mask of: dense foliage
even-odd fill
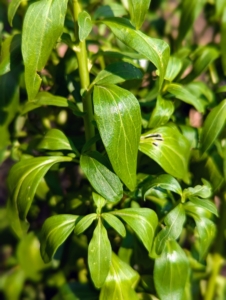
[[[226,0],[220,0],[151,0],[30,0],[0,0],[0,147],[1,179],[5,182],[4,170],[10,170],[7,177],[8,199],[5,204],[6,192],[3,188],[0,212],[0,297],[7,300],[21,299],[120,300],[150,299],[171,300],[226,300],[226,279],[224,275],[226,214],[226,101],[224,97],[226,90]]]

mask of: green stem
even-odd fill
[[[84,119],[84,123],[85,131],[86,141],[90,140],[91,138],[95,136],[95,129],[93,123],[92,125],[93,118],[94,120],[93,113],[93,107],[91,94],[84,92],[88,90],[90,83],[87,54],[86,46],[86,42],[84,41],[80,41],[77,47],[76,56],[77,54],[78,68],[79,72],[81,89],[83,90],[83,109],[85,113]],[[72,0],[72,9],[75,26],[75,37],[79,42],[78,27],[78,16],[81,11],[81,8],[79,3],[78,0]],[[92,150],[95,150],[95,146],[94,144]]]

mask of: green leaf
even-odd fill
[[[68,162],[73,159],[69,157],[55,156],[49,157],[43,157],[31,158],[22,160],[13,166],[10,171],[8,178],[8,184],[10,196],[8,203],[8,209],[9,217],[11,221],[11,225],[13,229],[18,236],[22,236],[27,230],[29,226],[26,220],[27,214],[32,202],[37,188],[42,179],[47,172],[54,164],[62,162]]]
[[[221,54],[222,66],[224,73],[225,76],[226,74],[226,54],[224,50],[225,50],[226,40],[226,8],[224,7],[223,13],[221,21],[221,31],[220,29],[221,35],[220,44],[221,50]],[[225,2],[223,5],[225,6]]]
[[[56,251],[60,245],[64,242],[74,229],[76,220],[80,217],[79,216],[66,214],[61,214],[63,215],[58,215],[50,217],[45,221],[42,227],[41,234],[41,254],[44,261],[45,262],[49,262],[53,257]]]
[[[132,93],[115,85],[107,85],[103,86],[95,86],[94,91],[94,106],[95,118],[102,140],[104,144],[113,168],[115,172],[130,190],[134,190],[136,186],[136,178],[137,158],[139,141],[141,130],[141,115],[138,101]]]
[[[95,219],[97,219],[97,214],[95,213],[91,213],[93,214],[89,214],[83,217],[82,218],[80,217],[78,217],[82,219],[78,220],[80,219],[78,219],[75,226],[74,231],[74,232],[76,235],[80,235],[83,232],[89,227],[90,227],[90,226]]]
[[[152,112],[148,125],[148,128],[153,128],[165,125],[170,119],[174,111],[174,105],[172,101],[165,99],[159,95],[157,99],[156,106]]]
[[[172,83],[167,86],[167,91],[172,94],[178,99],[182,100],[182,101],[192,105],[200,112],[204,112],[204,108],[202,102],[197,96],[197,95],[192,94],[186,86],[178,84]]]
[[[142,190],[142,194],[145,199],[145,195],[150,191],[150,189],[156,188],[155,187],[164,189],[169,190],[176,193],[180,195],[182,195],[182,190],[180,185],[176,179],[170,175],[168,174],[163,174],[159,176],[158,176],[152,180],[148,181],[143,187]]]
[[[3,281],[3,287],[1,287],[4,293],[4,299],[16,300],[21,298],[21,295],[24,288],[24,286],[26,279],[24,272],[19,266],[12,268],[7,272],[5,281]],[[4,274],[3,276],[0,277],[4,277]],[[13,285],[13,289],[12,287]]]
[[[158,219],[156,214],[153,210],[146,208],[129,208],[125,209],[122,209],[117,211],[113,211],[109,213],[116,215],[125,221],[133,230],[141,241],[149,253],[150,253],[154,236],[156,227],[157,227],[158,223]]]
[[[155,260],[154,272],[154,278],[155,286],[157,293],[161,300],[183,300],[184,290],[186,284],[187,278],[189,275],[189,265],[188,260],[184,252],[181,248],[177,243],[177,242],[173,240],[169,240],[166,244],[165,250],[163,252],[160,257]]]
[[[13,20],[14,17],[18,8],[23,0],[13,0],[9,3],[8,10],[8,20],[10,25],[13,26],[12,24]]]
[[[177,129],[165,126],[154,129],[147,132],[141,136],[139,150],[147,155],[159,164],[165,171],[173,176],[184,179],[187,175],[187,168],[189,156],[190,149],[189,148],[189,143],[186,138],[182,135],[180,133]]]
[[[121,18],[112,18],[110,19],[106,19],[102,21],[105,24],[110,28],[117,38],[130,47],[139,53],[143,55],[154,64],[159,71],[160,76],[159,85],[159,90],[161,87],[163,82],[170,54],[169,46],[165,41],[151,38],[144,34],[138,30],[135,30],[128,20]]]
[[[110,242],[108,238],[107,232],[101,221],[101,219],[99,219],[96,227],[94,231],[93,236],[89,244],[88,249],[88,263],[91,276],[93,282],[96,287],[98,288],[102,287],[104,283],[109,272],[111,260],[112,253],[111,246]]]
[[[113,215],[109,213],[104,213],[101,215],[104,220],[114,229],[123,237],[127,236],[126,235],[126,231],[125,227],[121,221],[116,217]]]
[[[225,123],[226,117],[226,99],[219,104],[220,105],[215,106],[212,110],[208,115],[204,123],[203,130],[201,136],[201,148],[203,152],[207,151],[211,146],[214,142],[222,130]]]
[[[47,132],[37,147],[40,149],[55,150],[68,150],[75,151],[77,155],[78,153],[72,142],[61,130],[53,128],[53,129],[48,130]]]
[[[92,29],[92,23],[91,16],[85,11],[83,11],[79,13],[78,18],[79,33],[79,37],[80,41],[84,41],[90,33]]]
[[[185,198],[190,198],[190,196],[197,196],[202,198],[206,198],[210,197],[212,193],[212,189],[210,185],[198,185],[194,187],[195,188],[190,187],[186,189],[184,189],[183,194]]]
[[[66,14],[68,0],[43,0],[32,3],[29,7],[24,18],[22,40],[22,52],[25,68],[25,82],[29,100],[33,100],[36,96],[39,90],[41,83],[41,77],[36,73],[43,69],[50,55],[52,50],[61,34],[63,30],[65,14]]]
[[[156,253],[159,254],[164,250],[168,240],[170,239],[174,239],[174,240],[178,239],[182,231],[185,220],[185,211],[183,206],[180,202],[174,209],[170,211],[164,219],[164,224],[165,222],[166,227],[159,232],[155,239],[155,240],[154,244]]]
[[[87,154],[81,155],[80,161],[81,167],[86,176],[95,190],[103,197],[110,202],[115,203],[121,200],[123,195],[123,191],[122,184],[117,175],[112,172],[104,165],[105,161],[103,161],[103,157],[97,152],[92,151]]]
[[[131,23],[137,28],[135,29],[140,29],[144,21],[147,10],[148,11],[151,1],[152,0],[142,0],[144,1],[136,0],[129,0],[129,10],[131,18]]]
[[[127,80],[138,79],[142,79],[143,75],[143,74],[140,69],[137,68],[133,65],[129,63],[125,62],[117,62],[107,66],[105,70],[100,71],[92,83],[92,85],[96,84],[100,85],[105,84],[114,84],[121,83]]]
[[[205,209],[209,211],[217,216],[218,216],[218,212],[216,206],[211,200],[205,199],[200,199],[197,197],[189,197],[189,200],[196,205]]]
[[[166,71],[165,78],[166,80],[170,81],[170,82],[174,80],[181,70],[183,65],[182,60],[179,58],[175,56],[170,56]]]
[[[121,260],[118,256],[112,253],[112,258],[109,273],[103,286],[101,290],[100,296],[100,300],[137,300],[137,295],[133,289],[136,285],[139,279],[139,274],[131,267],[126,263]]]
[[[120,17],[126,15],[127,15],[127,11],[125,9],[121,4],[115,3],[109,3],[108,5],[104,5],[97,8],[94,13],[93,18],[96,19],[101,18],[116,17]]]
[[[100,195],[93,192],[92,195],[94,201],[96,206],[97,206],[97,214],[101,214],[101,211],[104,206],[105,206],[106,202],[106,200],[101,196]]]

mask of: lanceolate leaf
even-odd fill
[[[164,78],[169,58],[169,46],[165,41],[151,38],[144,34],[139,30],[135,30],[128,20],[121,18],[113,18],[107,19],[101,21],[109,27],[119,40],[120,40],[128,46],[132,48],[139,53],[143,55],[155,65],[159,71],[160,77],[159,88],[161,88]]]
[[[95,117],[100,134],[112,165],[115,172],[130,190],[134,190],[136,185],[136,177],[137,157],[139,141],[141,130],[141,117],[140,108],[137,100],[131,92],[114,85],[107,85],[103,86],[95,86],[94,91],[94,107]]]
[[[201,207],[209,211],[217,216],[218,216],[218,212],[216,206],[211,200],[205,199],[200,199],[197,197],[190,197],[189,200],[196,205]]]
[[[96,227],[94,231],[93,236],[89,244],[88,251],[88,263],[91,276],[95,286],[98,288],[102,287],[104,283],[109,272],[112,254],[110,241],[109,241],[108,237],[107,232],[100,219],[99,219]]]
[[[121,260],[118,256],[112,253],[112,258],[109,273],[107,277],[103,287],[102,287],[100,296],[100,300],[107,300],[105,299],[112,300],[137,300],[137,295],[133,289],[134,289],[139,279],[138,273],[126,263]]]
[[[79,38],[81,42],[82,41],[85,40],[91,31],[92,29],[92,21],[90,15],[85,11],[81,11],[78,17],[79,34]]]
[[[73,158],[67,157],[50,156],[52,157],[42,157],[25,159],[14,165],[10,171],[8,179],[8,184],[10,195],[8,204],[9,210],[9,215],[11,222],[11,226],[18,236],[22,236],[26,232],[28,228],[28,224],[26,220],[26,217],[31,204],[38,186],[43,177],[52,166],[56,163],[65,162],[69,162]]]
[[[64,20],[67,8],[67,4],[68,0],[40,0],[30,5],[26,13],[23,26],[22,41],[22,51],[25,67],[25,82],[29,100],[33,100],[36,96],[39,90],[41,82],[41,79],[37,72],[43,69],[56,42],[63,30]]]
[[[226,100],[223,100],[220,104],[213,108],[212,110],[207,117],[204,123],[204,125],[201,137],[201,147],[203,152],[207,151],[211,146],[214,142],[223,128],[226,118]]]
[[[183,65],[182,60],[179,58],[175,56],[170,56],[166,71],[165,78],[166,80],[170,81],[170,82],[174,80],[181,70]]]
[[[122,184],[117,175],[116,175],[106,167],[103,163],[102,156],[97,152],[90,152],[89,154],[85,154],[81,155],[80,164],[81,162],[81,167],[94,189],[103,197],[110,202],[115,203],[119,201],[122,198],[123,192]]]
[[[151,250],[153,240],[155,231],[156,228],[158,223],[158,219],[156,214],[153,210],[146,208],[126,208],[128,209],[123,209],[116,211],[112,211],[111,213],[119,217],[125,221],[134,231],[138,237],[144,245],[148,252],[152,251]]]
[[[139,150],[147,155],[154,160],[167,172],[173,176],[180,178],[185,178],[187,174],[187,168],[190,149],[189,148],[189,143],[184,136],[180,134],[178,130],[174,128],[165,126],[154,129],[147,132],[141,136]]]
[[[105,213],[101,215],[104,220],[114,229],[123,237],[127,236],[126,235],[126,231],[125,227],[121,221],[116,217],[113,215],[109,213]]]
[[[16,12],[19,6],[23,0],[12,0],[9,5],[8,10],[8,20],[10,25],[12,26],[13,19]]]
[[[140,29],[140,28],[142,25],[143,24],[146,13],[147,12],[151,2],[151,0],[142,0],[144,1],[136,0],[129,0],[129,10],[132,24],[137,28],[135,29]]]
[[[50,217],[44,222],[41,233],[41,254],[43,259],[46,263],[50,261],[53,257],[55,253],[58,248],[67,238],[73,230],[75,226],[75,223],[79,216],[73,215],[66,214],[62,215],[58,215]]]
[[[97,214],[95,213],[91,213],[93,214],[89,214],[85,216],[78,221],[77,219],[77,221],[74,229],[74,233],[77,235],[79,235],[87,229],[92,223],[96,218],[97,220]]]
[[[177,243],[177,242],[173,240],[169,240],[166,244],[165,250],[163,252],[160,257],[155,260],[154,273],[154,281],[156,290],[158,295],[161,300],[183,300],[184,290],[189,272],[189,265],[188,260],[184,252],[181,248]]]

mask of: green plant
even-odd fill
[[[225,92],[225,86],[220,87],[225,69],[225,55],[216,44],[204,46],[189,45],[191,38],[188,34],[192,24],[204,7],[209,14],[208,19],[214,26],[218,17],[222,16],[221,33],[223,50],[225,35],[225,14],[224,1],[182,1],[180,9],[181,17],[177,39],[168,37],[168,44],[162,37],[158,28],[150,32],[143,25],[151,0],[105,1],[101,7],[98,1],[56,0],[23,1],[13,0],[8,6],[3,0],[1,6],[8,9],[8,19],[13,28],[10,34],[4,33],[1,46],[0,75],[0,87],[2,104],[0,133],[3,138],[0,155],[1,162],[9,156],[18,162],[11,168],[8,178],[9,195],[8,204],[8,215],[12,229],[21,240],[18,245],[17,256],[12,275],[4,274],[2,289],[7,299],[18,299],[21,293],[28,293],[24,288],[24,281],[43,282],[49,277],[45,289],[52,299],[56,299],[98,299],[174,299],[213,299],[218,285],[224,298],[226,284],[215,283],[223,260],[226,167],[225,129],[226,101],[221,96],[221,92]],[[205,117],[204,125],[190,126],[188,111]],[[214,195],[220,196],[222,208],[218,226],[216,224],[218,211],[213,200]],[[207,284],[205,289],[197,288],[202,278]],[[216,244],[210,255],[210,248],[217,234]],[[13,292],[7,288],[11,283],[16,286]],[[215,264],[208,274],[212,258]],[[208,5],[217,9],[213,14]],[[184,39],[189,46],[181,47]],[[41,258],[37,249],[39,239]],[[160,5],[156,0],[151,5]],[[149,13],[148,17],[151,21],[153,16]],[[198,80],[202,74],[203,80]]]

